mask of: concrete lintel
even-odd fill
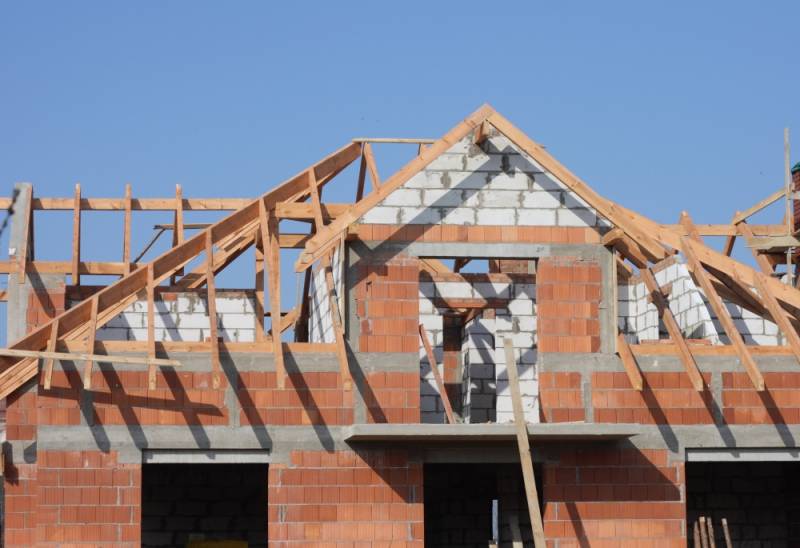
[[[618,356],[612,354],[540,353],[538,359],[540,370],[546,372],[598,372],[603,371],[620,372],[625,371]],[[683,372],[685,368],[677,355],[636,355],[636,360],[642,372]],[[745,372],[744,368],[740,364],[738,358],[734,356],[712,356],[696,355],[695,359],[701,372],[717,373],[728,372]],[[778,356],[774,355],[753,355],[754,359],[762,372],[786,372],[797,371],[797,361],[793,356],[787,355]]]
[[[144,464],[160,464],[164,463],[189,464],[261,463],[268,463],[272,461],[270,453],[265,450],[161,450],[148,450],[141,452]]]
[[[394,441],[399,442],[450,442],[454,441],[482,443],[514,440],[516,430],[514,424],[356,424],[345,428],[345,440],[350,443],[379,441],[384,442]],[[624,439],[637,434],[639,430],[638,425],[620,424],[564,423],[528,424],[528,433],[530,438],[538,442],[551,441],[606,441]]]
[[[771,448],[729,449],[687,449],[686,454],[686,462],[759,462],[776,461],[787,462],[791,461],[795,462],[800,461],[800,451],[793,449]]]

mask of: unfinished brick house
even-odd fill
[[[0,396],[7,400],[4,466],[5,546],[213,546],[213,541],[239,540],[253,546],[551,546],[684,546],[729,534],[736,546],[800,545],[800,390],[800,292],[792,283],[794,231],[788,224],[749,225],[748,215],[785,195],[782,190],[724,225],[695,225],[685,213],[677,224],[660,224],[602,197],[494,110],[485,105],[437,140],[390,140],[415,147],[410,163],[381,181],[372,149],[388,140],[357,139],[254,200],[184,198],[134,199],[128,186],[123,198],[41,198],[27,184],[17,185],[8,262],[9,347],[1,351]],[[115,210],[124,218],[120,262],[93,262],[81,245],[81,218],[99,210]],[[34,221],[51,209],[73,212],[72,260],[51,262],[34,256]],[[172,245],[152,260],[131,259],[131,216],[140,211],[162,211],[171,218]],[[245,261],[251,285],[218,289],[221,270]],[[343,180],[356,183],[353,203],[322,202],[322,190]],[[737,236],[753,250],[755,268],[730,257]],[[295,303],[280,288],[293,262],[300,283]],[[214,224],[184,222],[194,211],[220,211]],[[722,252],[708,245],[712,237],[726,237]]]

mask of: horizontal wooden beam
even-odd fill
[[[393,144],[431,144],[436,142],[436,139],[424,138],[376,138],[358,137],[351,140],[355,143],[376,143]]]
[[[254,198],[183,198],[183,211],[232,211],[240,209],[251,202]],[[88,211],[125,211],[125,198],[80,198],[80,209]],[[174,197],[168,198],[131,198],[131,209],[139,211],[175,211],[176,201]],[[45,198],[33,198],[32,205],[33,210],[53,210],[72,211],[74,207],[74,197],[60,197]],[[0,208],[5,209],[11,204],[11,198],[0,198]]]
[[[736,225],[732,224],[695,224],[698,235],[703,236],[733,236],[737,235]],[[777,236],[786,234],[786,224],[768,224],[766,225],[749,225],[756,236]],[[679,235],[689,235],[683,226],[678,224],[664,224],[659,227],[665,229],[672,231]]]
[[[312,220],[316,219],[312,203],[290,203],[284,202],[276,204],[275,209],[276,215],[279,219]],[[323,218],[331,219],[336,217],[346,211],[352,204],[341,204],[334,203],[330,204],[321,204]]]
[[[182,365],[178,360],[168,359],[162,359],[142,357],[83,353],[44,351],[35,351],[12,349],[0,349],[0,356],[5,356],[25,358],[37,358],[54,359],[62,361],[85,361],[153,365],[163,367],[178,367]]]

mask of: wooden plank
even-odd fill
[[[710,548],[716,548],[716,544],[713,525],[713,519],[709,517],[706,521],[708,532],[709,544]]]
[[[424,327],[421,323],[419,326],[419,334],[425,350],[428,360],[430,366],[445,410],[446,419],[449,424],[455,424],[455,420],[450,399],[448,394],[433,351]]]
[[[156,357],[156,349],[154,329],[155,329],[155,284],[152,262],[146,269],[147,273],[147,284],[146,288],[147,304],[147,355],[150,362],[148,369],[148,386],[150,390],[156,389],[157,382],[156,375],[156,369],[152,362]]]
[[[32,232],[33,216],[32,212],[33,202],[33,191],[32,184],[24,187],[26,207],[20,213],[22,220],[22,232],[21,236],[20,247],[17,251],[17,271],[19,274],[17,278],[18,285],[25,283],[28,263],[32,238]]]
[[[125,187],[124,208],[123,249],[123,256],[122,260],[123,264],[123,276],[127,276],[131,271],[131,225],[132,217],[131,213],[132,209],[132,190],[130,184],[126,184]]]
[[[785,190],[781,189],[761,200],[752,206],[741,212],[737,212],[730,224],[735,225],[741,222],[775,202],[785,196]]]
[[[264,318],[265,316],[265,299],[264,295],[265,283],[264,284],[265,271],[264,267],[265,263],[265,258],[263,250],[263,239],[261,235],[261,229],[256,233],[255,252],[255,294],[254,303],[256,340],[261,341],[265,340]]]
[[[515,426],[526,497],[532,529],[534,544],[536,548],[546,548],[546,544],[541,515],[527,428],[522,402],[517,369],[517,364],[511,339],[506,337],[503,341],[505,360],[511,392]]]
[[[512,548],[524,548],[524,544],[523,539],[519,525],[518,513],[514,512],[509,514],[508,518],[508,522],[511,535],[512,544]]]
[[[794,217],[792,209],[792,182],[791,167],[790,152],[789,127],[784,128],[784,181],[785,203],[785,215],[788,235],[792,235],[795,231],[794,224]]]
[[[711,283],[691,243],[686,237],[681,237],[683,251],[690,271],[702,290],[715,313],[727,336],[736,350],[738,357],[745,368],[756,390],[762,392],[765,388],[764,379],[735,325],[727,309]]]
[[[396,144],[431,144],[435,142],[435,139],[425,138],[373,138],[359,137],[351,140],[355,143],[373,143]]]
[[[91,314],[88,326],[87,346],[87,352],[92,354],[96,338],[98,307],[98,301],[96,297],[91,299],[92,305],[91,310]],[[91,381],[93,365],[94,361],[90,358],[85,361],[83,373],[83,385],[85,390],[90,390],[92,386],[92,381]]]
[[[735,224],[697,224],[696,229],[701,236],[715,236],[724,237],[736,235],[736,231]],[[786,231],[786,224],[753,224],[752,227],[756,236],[772,236],[785,235]],[[687,235],[681,224],[664,224],[658,226],[664,230],[668,230],[674,233],[678,236]]]
[[[278,219],[307,220],[314,220],[315,214],[313,204],[309,203],[290,203],[287,202],[275,204],[275,211]],[[328,219],[333,219],[347,210],[352,204],[330,203],[332,204],[321,204],[323,218]]]
[[[209,318],[210,345],[212,372],[212,388],[217,389],[221,383],[221,370],[219,340],[217,323],[216,302],[216,290],[214,268],[214,260],[212,236],[211,231],[205,232],[205,247],[207,270],[206,274],[207,294],[207,310]]]
[[[43,385],[45,390],[49,390],[51,386],[54,361],[53,356],[47,357],[44,366],[44,376]],[[58,338],[59,322],[57,317],[51,324],[51,331],[50,340],[48,341],[47,350],[49,352],[55,352]],[[89,348],[89,352],[93,352],[93,348]],[[16,352],[27,352],[20,350]],[[24,357],[32,357],[30,356],[21,356]]]
[[[726,544],[726,548],[733,548],[731,537],[728,526],[727,518],[722,518],[721,522],[723,529],[723,533]]]
[[[80,275],[79,268],[81,249],[81,211],[80,207],[81,195],[81,189],[80,184],[76,184],[75,187],[73,214],[72,254],[71,285],[80,285]]]
[[[370,194],[352,206],[329,225],[322,229],[318,230],[316,235],[306,244],[305,250],[295,264],[296,271],[303,271],[320,258],[334,245],[346,230],[349,225],[353,223],[392,192],[423,169],[438,156],[468,134],[493,111],[490,106],[484,105],[468,117],[446,135],[421,153],[383,183],[380,189]]]
[[[277,234],[279,230],[279,222],[273,211],[268,214],[264,202],[260,200],[259,205],[260,230],[267,262],[268,289],[270,300],[271,323],[279,328],[272,330],[273,351],[275,362],[277,387],[281,389],[284,388],[286,375],[283,348],[281,341],[280,324],[281,303],[280,260],[280,249],[277,243]]]
[[[702,548],[709,548],[706,525],[706,517],[702,516],[698,518],[699,524],[701,543]]]
[[[492,298],[488,299],[482,298],[462,298],[440,297],[435,297],[431,300],[436,308],[450,308],[455,310],[472,309],[501,308],[507,307],[509,302],[509,298]]]
[[[6,356],[38,359],[43,358],[49,361],[55,360],[66,361],[86,361],[129,364],[153,364],[160,367],[177,367],[181,366],[180,361],[171,359],[154,359],[147,357],[113,355],[78,352],[36,351],[2,348],[0,351],[0,356]],[[49,385],[44,388],[49,388]]]
[[[695,361],[687,345],[680,328],[671,311],[668,303],[664,297],[651,269],[647,268],[640,271],[641,276],[665,326],[672,340],[676,345],[678,352],[687,374],[695,390],[701,393],[704,389],[704,381]]]
[[[747,243],[747,247],[763,250],[783,249],[793,247],[800,247],[800,239],[799,239],[792,235],[784,235],[780,236],[755,237],[750,239]]]
[[[617,338],[617,350],[624,368],[634,390],[642,391],[643,387],[643,380],[641,372],[629,345],[622,333],[618,333]]]
[[[370,143],[364,143],[363,156],[366,163],[373,189],[374,192],[381,188],[381,181],[378,173],[373,151]]]
[[[352,389],[352,380],[349,368],[349,363],[344,335],[344,328],[342,322],[342,316],[336,295],[335,286],[331,268],[332,258],[335,250],[331,250],[327,256],[322,259],[322,267],[325,273],[325,279],[328,293],[329,305],[334,331],[336,346],[337,357],[340,365],[340,373],[343,385],[343,389],[348,390]]]

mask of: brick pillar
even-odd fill
[[[424,544],[422,485],[422,463],[411,461],[406,451],[352,451],[331,452],[297,451],[292,453],[290,465],[271,464],[269,468],[268,531],[270,546],[403,546],[409,548],[421,548]]]
[[[601,296],[601,270],[598,261],[571,257],[547,257],[539,260],[537,272],[537,300],[539,339],[539,351],[544,352],[598,352],[600,348],[600,330],[599,307]]]
[[[545,506],[543,518],[546,538],[556,546],[686,547],[685,525],[684,472],[682,463],[668,463],[668,450],[604,449],[563,450],[558,461],[545,464],[543,479],[543,491]]]
[[[35,447],[36,435],[36,415],[37,395],[34,386],[27,390],[21,388],[7,398],[6,421],[6,430],[4,488],[4,511],[5,515],[4,546],[8,548],[16,546],[35,546],[35,533],[38,513],[37,496],[37,464],[23,461],[22,455],[28,448]]]
[[[28,303],[26,315],[26,332],[29,332],[38,327],[46,323],[59,314],[65,311],[65,286],[62,280],[61,282],[51,287],[43,288],[32,288],[28,296]]]
[[[355,286],[356,311],[359,319],[360,332],[359,347],[361,352],[417,352],[420,346],[418,330],[419,316],[419,266],[417,258],[401,255],[388,257],[377,255],[360,259],[357,269],[357,280]]]

